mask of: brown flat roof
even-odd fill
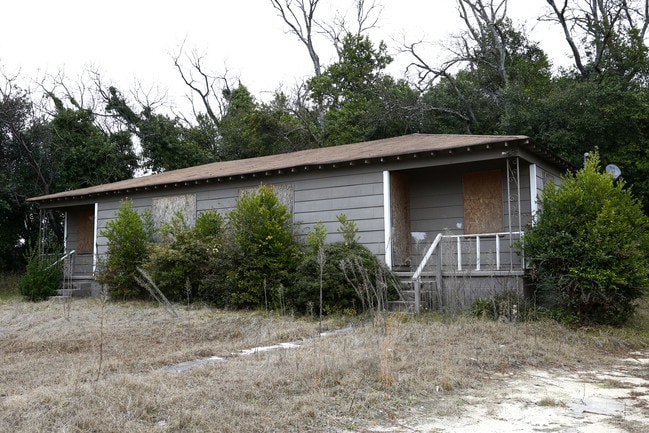
[[[144,176],[106,184],[30,198],[29,202],[47,202],[72,199],[136,189],[145,189],[151,187],[199,182],[214,179],[228,179],[234,176],[242,176],[257,173],[275,172],[296,168],[325,166],[333,166],[338,163],[345,163],[367,160],[372,161],[424,152],[434,152],[499,143],[511,143],[525,146],[529,145],[529,137],[523,136],[417,134],[331,147],[304,150],[290,153],[266,156],[240,160],[218,162]],[[539,146],[533,146],[531,150],[537,150]],[[547,150],[543,150],[543,154],[548,154]],[[552,158],[559,162],[559,158]]]

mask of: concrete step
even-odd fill
[[[90,293],[84,291],[80,289],[70,288],[61,288],[57,290],[57,296],[60,297],[83,297],[90,296]]]
[[[72,279],[65,282],[62,285],[57,291],[58,296],[79,297],[89,297],[93,295],[93,286],[96,282],[87,279]]]

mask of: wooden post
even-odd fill
[[[416,314],[420,314],[421,294],[421,278],[417,278],[414,282],[415,294],[415,312]]]

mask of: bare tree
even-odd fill
[[[463,65],[482,65],[497,72],[504,86],[507,82],[506,62],[508,54],[504,32],[504,28],[507,22],[507,0],[457,0],[458,11],[466,26],[466,30],[455,36],[453,45],[445,48],[450,52],[450,57],[439,66],[435,66],[425,59],[424,55],[421,51],[423,40],[403,45],[401,51],[410,54],[414,60],[407,66],[407,72],[415,68],[418,78],[418,84],[419,88],[425,88],[433,84],[437,79],[444,78],[449,79],[453,70]]]
[[[476,64],[485,63],[492,69],[498,71],[504,86],[507,82],[507,75],[506,66],[507,50],[502,25],[507,16],[507,0],[458,0],[458,7],[466,28],[466,33],[459,36],[459,48],[455,54],[460,60]]]
[[[208,117],[215,125],[219,125],[221,119],[226,113],[228,105],[227,95],[231,95],[232,91],[230,83],[234,78],[229,77],[227,67],[223,74],[215,74],[208,71],[205,65],[205,55],[201,54],[194,50],[190,53],[184,53],[184,45],[182,45],[176,54],[172,55],[173,62],[182,79],[191,91],[188,97],[195,118],[199,113],[194,98],[198,97],[200,103],[205,110]],[[189,62],[188,66],[184,65],[184,61]]]
[[[314,26],[316,26],[315,13],[320,0],[270,0],[272,5],[277,11],[284,21],[290,28],[289,32],[295,35],[307,49],[313,65],[315,76],[321,76],[322,69],[319,56],[316,51],[313,40],[314,32]]]
[[[365,34],[377,26],[383,8],[374,1],[367,3],[363,0],[355,0],[353,18],[353,23],[349,24],[349,13],[337,11],[331,22],[318,22],[317,24],[321,31],[333,45],[340,59],[343,39],[345,35],[351,33],[357,35]]]
[[[465,101],[463,111],[447,107],[427,105],[421,107],[427,111],[434,111],[446,113],[458,118],[466,125],[466,132],[471,133],[470,124],[476,121],[476,117],[471,104],[468,99],[464,97],[463,92],[457,84],[452,71],[455,66],[461,63],[461,59],[454,58],[449,60],[438,66],[433,65],[426,60],[419,48],[424,43],[421,41],[403,45],[402,52],[408,52],[414,59],[406,68],[407,72],[415,68],[417,75],[417,87],[423,92],[439,80],[442,79],[447,81],[457,96],[458,100]]]
[[[508,77],[506,62],[508,55],[507,41],[504,33],[509,23],[507,16],[507,0],[457,0],[458,12],[465,25],[465,30],[454,36],[452,45],[445,47],[451,56],[438,66],[426,59],[422,40],[412,43],[402,43],[401,52],[408,53],[413,59],[407,67],[406,72],[415,71],[418,88],[423,92],[441,80],[445,81],[456,95],[462,106],[455,108],[440,106],[426,106],[422,108],[427,111],[443,112],[459,119],[466,127],[466,132],[471,133],[471,124],[475,124],[477,119],[471,99],[466,96],[458,84],[454,73],[463,67],[474,69],[481,67],[496,72],[500,80],[499,87],[503,88],[507,85]]]
[[[322,34],[331,42],[336,51],[340,55],[342,40],[346,34],[351,33],[360,35],[375,27],[379,19],[382,8],[373,0],[369,3],[365,0],[354,0],[354,19],[350,24],[349,13],[337,11],[330,21],[316,20],[316,10],[321,0],[269,0],[278,14],[289,27],[289,33],[295,35],[307,49],[312,62],[315,76],[320,76],[322,72],[321,60],[315,48],[314,39],[315,34]]]
[[[605,57],[609,44],[616,36],[625,35],[631,31],[637,31],[640,40],[646,43],[647,31],[649,24],[649,0],[545,0],[550,8],[550,12],[540,19],[556,22],[560,25],[571,51],[575,65],[580,74],[585,77],[590,73],[589,66],[597,72],[601,72],[602,63]]]

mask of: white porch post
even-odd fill
[[[383,171],[383,179],[384,223],[384,238],[385,260],[386,265],[392,270],[392,260],[391,237],[392,230],[391,211],[391,195],[390,172],[386,170],[387,171]]]
[[[67,253],[67,249],[68,231],[68,213],[67,209],[64,213],[64,233],[63,237],[64,249],[64,253]]]
[[[531,212],[532,224],[534,224],[538,210],[538,196],[537,173],[537,168],[536,164],[532,164],[529,166],[530,188]]]
[[[98,226],[98,203],[94,203],[94,218],[93,241],[93,252],[92,265],[93,275],[95,274],[97,265],[97,256]]]

